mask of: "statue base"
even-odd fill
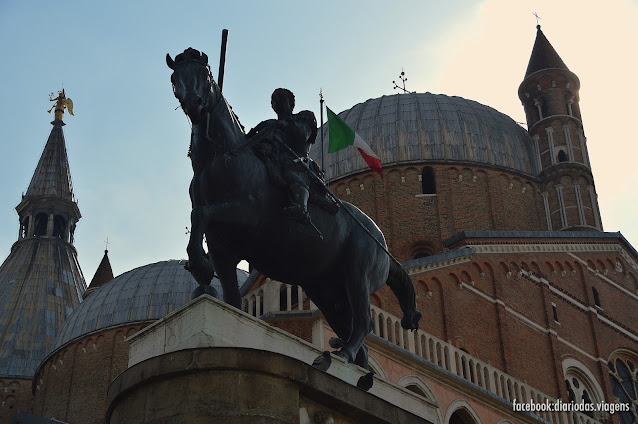
[[[331,367],[325,372],[310,365],[322,351],[309,343],[207,295],[202,295],[164,318],[157,321],[129,338],[130,347],[128,368],[114,380],[108,391],[106,422],[112,424],[135,422],[144,424],[163,422],[198,423],[292,423],[312,424],[318,418],[330,415],[334,421],[340,423],[423,424],[437,422],[436,407],[419,396],[384,379],[376,379],[369,393],[356,386],[367,371],[331,354]]]

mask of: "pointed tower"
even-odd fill
[[[537,34],[525,76],[519,87],[518,93],[526,114],[529,133],[533,139],[537,171],[543,182],[541,190],[547,230],[583,230],[602,231],[600,216],[579,105],[579,96],[580,80],[568,68],[537,25]]]
[[[114,279],[112,269],[108,255],[108,250],[104,250],[104,255],[91,281],[89,286],[83,295],[83,299],[86,299],[88,296],[96,291],[105,284]]]
[[[63,115],[65,107],[72,113],[72,103],[61,91],[55,101],[55,117],[52,130],[27,190],[16,209],[19,216],[20,228],[18,239],[14,244],[8,257],[0,267],[0,378],[9,382],[12,391],[0,394],[4,407],[0,413],[0,422],[9,422],[11,418],[1,415],[21,410],[28,410],[31,397],[31,380],[37,368],[53,346],[55,339],[67,316],[78,306],[86,284],[79,265],[73,239],[75,227],[81,215],[74,197],[63,131]]]

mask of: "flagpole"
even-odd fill
[[[323,126],[324,122],[323,117],[323,105],[324,101],[322,93],[322,91],[320,88],[320,119],[321,123],[320,127],[321,137],[321,168],[325,175],[324,156],[324,149],[325,151],[323,132]]]

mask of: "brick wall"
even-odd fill
[[[98,333],[91,334],[70,343],[53,353],[42,366],[37,377],[33,413],[48,418],[53,417],[60,420],[75,423],[99,423],[104,421],[106,396],[109,384],[128,367],[129,346],[126,338],[145,327],[148,323],[136,323],[105,330]]]
[[[419,297],[418,304],[423,314],[424,329],[438,337],[451,342],[456,346],[552,396],[567,399],[562,366],[564,359],[573,358],[586,365],[603,389],[605,400],[613,402],[606,363],[610,355],[619,348],[625,348],[638,353],[638,286],[636,282],[636,270],[616,252],[540,253],[496,253],[490,254],[474,254],[469,262],[436,269],[412,276]],[[596,288],[600,305],[596,307],[592,287]],[[424,296],[425,285],[433,295],[429,298]],[[554,304],[558,320],[554,321]]]
[[[383,179],[370,172],[342,179],[331,184],[331,188],[339,198],[355,205],[371,217],[383,231],[390,250],[400,261],[410,259],[414,248],[421,243],[430,246],[433,253],[442,251],[441,241],[465,230],[546,230],[544,210],[537,180],[510,172],[476,166],[463,167],[441,164],[432,166],[435,173],[437,192],[435,196],[423,196],[421,178],[422,167],[409,165],[395,166],[387,170]]]
[[[21,379],[9,377],[0,377],[0,422],[5,423],[9,423],[19,411],[25,411],[27,412],[31,410],[33,397],[31,389],[32,384],[30,379]]]

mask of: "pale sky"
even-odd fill
[[[533,11],[539,14],[543,31],[566,64],[581,79],[580,104],[605,232],[619,231],[638,248],[638,161],[638,138],[635,134],[638,60],[638,0],[574,1],[457,0],[453,1],[319,1],[123,1],[95,2],[68,0],[64,2],[0,0],[0,77],[5,98],[0,107],[2,153],[0,160],[0,259],[6,258],[19,233],[15,208],[27,187],[51,129],[48,94],[64,88],[74,103],[75,116],[65,115],[65,135],[76,198],[83,217],[77,226],[75,247],[88,285],[93,276],[109,238],[109,255],[115,276],[146,263],[185,257],[190,208],[188,186],[192,173],[187,153],[190,132],[188,123],[172,93],[165,53],[174,56],[190,46],[208,53],[213,74],[217,75],[221,29],[229,29],[224,94],[247,129],[275,115],[270,108],[270,93],[277,87],[289,87],[297,97],[297,110],[310,109],[319,117],[318,91],[322,88],[327,104],[337,112],[369,99],[396,93],[391,82],[405,69],[408,90],[461,96],[490,106],[523,123],[526,119],[516,92],[526,69],[536,33]]]

